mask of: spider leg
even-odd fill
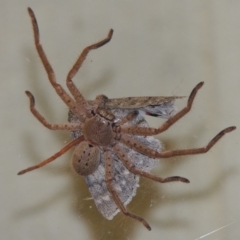
[[[141,170],[137,169],[133,163],[131,161],[122,147],[117,144],[116,143],[113,148],[116,154],[123,163],[124,165],[128,170],[136,175],[139,175],[157,182],[162,183],[173,182],[178,181],[186,183],[187,183],[191,182],[187,179],[179,176],[174,176],[165,178],[161,178],[157,176],[153,175]]]
[[[65,146],[59,151],[53,155],[49,158],[43,161],[36,165],[23,170],[18,173],[18,175],[21,175],[36,169],[40,168],[53,161],[62,155],[66,152],[71,148],[78,144],[84,140],[84,138],[85,137],[81,136],[80,137],[72,141]]]
[[[203,86],[204,82],[200,82],[200,83],[196,85],[196,86],[192,91],[188,99],[188,101],[187,106],[170,118],[158,128],[143,127],[133,126],[128,126],[122,127],[120,128],[120,132],[123,133],[141,136],[149,136],[158,134],[165,131],[175,123],[181,118],[187,114],[191,109],[194,99],[199,89]]]
[[[106,151],[104,152],[105,162],[105,167],[106,177],[105,175],[106,180],[107,188],[110,193],[112,196],[114,201],[119,208],[122,212],[123,214],[141,222],[148,230],[151,230],[151,228],[149,224],[142,218],[138,216],[127,211],[127,210],[121,201],[116,192],[112,183],[113,178],[112,174],[113,170],[113,162],[112,158],[111,153],[110,151]]]
[[[115,116],[110,109],[104,108],[97,108],[96,111],[97,114],[106,119],[110,121],[114,121],[115,120]]]
[[[61,85],[56,82],[56,79],[55,74],[50,63],[49,62],[45,53],[40,42],[40,36],[37,21],[34,13],[32,9],[30,8],[28,8],[28,12],[32,22],[33,31],[34,35],[34,40],[37,51],[40,58],[43,64],[48,76],[50,82],[59,96],[70,109],[76,114],[77,114],[76,107],[77,109],[77,107],[74,101],[67,93],[62,87]]]
[[[35,101],[34,96],[30,93],[32,92],[27,91],[25,92],[28,97],[30,101],[30,110],[35,117],[46,127],[51,130],[69,130],[73,131],[74,130],[79,130],[80,128],[80,124],[76,123],[57,124],[52,124],[47,121],[38,111],[35,107]]]
[[[68,88],[79,105],[81,110],[83,109],[83,110],[88,108],[88,103],[75,85],[72,80],[80,68],[85,59],[87,55],[91,50],[96,49],[104,45],[110,41],[112,37],[113,33],[113,32],[112,28],[109,32],[107,37],[101,41],[100,41],[85,48],[80,55],[76,61],[72,68],[69,72],[67,76],[66,83]]]
[[[137,110],[133,110],[135,111],[130,112],[124,117],[117,122],[116,125],[117,126],[124,125],[126,123],[130,122],[138,116],[139,112]]]
[[[143,144],[132,138],[126,135],[120,135],[119,141],[121,142],[130,148],[134,149],[134,150],[147,156],[153,158],[168,158],[176,156],[188,155],[201,154],[208,152],[225,134],[230,132],[236,129],[236,128],[237,127],[233,126],[227,128],[223,130],[214,137],[205,147],[188,149],[172,150],[167,151],[159,152],[153,149],[149,148]]]

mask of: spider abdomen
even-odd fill
[[[93,117],[88,119],[84,122],[82,130],[85,138],[89,141],[95,144],[102,146],[106,146],[110,144],[112,142],[113,138],[113,134],[112,127],[109,121],[108,121],[101,117],[97,115],[96,115]]]
[[[89,142],[87,141],[83,141],[77,146],[73,153],[72,161],[72,165],[76,173],[80,175],[86,176],[93,173],[98,168],[100,161],[100,151],[98,147],[93,145]]]

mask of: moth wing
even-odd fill
[[[100,164],[97,170],[92,174],[85,177],[86,182],[88,186],[90,192],[99,211],[106,219],[111,220],[120,210],[114,201],[112,197],[107,188],[105,177],[104,157],[102,152]],[[135,175],[129,171],[123,164],[120,159],[119,159],[112,150],[113,168],[113,179],[112,183],[115,190],[121,201],[125,206],[131,202],[132,198],[136,195],[136,191],[139,186],[139,176]],[[119,143],[123,149],[124,149],[132,163],[139,169],[148,172],[158,163],[153,159],[139,153]],[[134,136],[134,140],[135,139],[148,146],[159,151],[161,151],[163,147],[159,140],[155,139],[154,137],[150,137]],[[143,117],[143,116],[139,114],[129,125],[149,126]],[[114,115],[119,119],[126,115],[128,111],[119,109],[114,111]]]
[[[153,97],[133,97],[119,98],[107,99],[105,103],[105,105],[107,108],[114,109],[118,108],[123,109],[137,109],[142,108],[153,105],[153,106],[157,105],[161,105],[165,103],[173,101],[176,99],[183,98],[183,97],[174,96],[168,97],[155,97],[151,96]]]
[[[181,99],[185,97],[176,96],[172,96],[170,97],[133,97],[123,98],[107,99],[104,106],[107,108],[112,109],[121,109],[132,110],[132,111],[136,110],[141,112],[141,114],[149,115],[154,117],[165,118],[167,119],[174,115],[176,111],[176,106],[175,108],[174,101],[177,99]]]
[[[114,201],[110,193],[107,188],[105,176],[105,161],[103,152],[101,150],[101,157],[99,166],[95,172],[85,177],[85,180],[98,210],[105,218],[111,220],[120,210]],[[136,191],[139,186],[139,176],[129,172],[127,168],[123,165],[122,161],[117,157],[112,150],[113,168],[113,179],[112,183],[117,194],[124,205],[125,206],[131,202],[132,198],[136,195]],[[148,157],[137,152],[119,143],[125,151],[132,162],[138,169],[148,172],[157,164],[156,160]],[[139,141],[145,145],[157,150],[161,151],[163,147],[160,141],[150,136],[146,137],[138,136],[133,136],[133,138]],[[132,121],[125,124],[132,125],[145,126],[147,127],[148,125],[144,118],[141,114],[137,114],[139,115]],[[123,118],[130,110],[116,109],[113,112],[117,120]],[[79,119],[73,114],[69,111],[69,122],[79,122]],[[72,137],[76,138],[83,134],[79,131],[72,131]]]
[[[104,157],[102,152],[100,164],[97,170],[92,174],[85,177],[85,179],[96,206],[99,211],[106,219],[110,220],[120,211],[107,188],[105,177]],[[114,162],[113,179],[112,183],[117,194],[125,206],[131,201],[133,196],[135,196],[137,187],[138,187],[139,177],[129,172],[122,164],[115,154],[112,154],[113,162]]]

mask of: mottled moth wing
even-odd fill
[[[174,103],[175,100],[185,98],[181,96],[159,97],[134,97],[120,98],[116,98],[110,99],[103,95],[97,96],[103,100],[101,108],[112,109],[117,109],[134,110],[138,111],[142,114],[149,115],[155,117],[165,118],[167,119],[172,116],[173,116],[176,111],[176,109]]]
[[[108,191],[105,180],[105,163],[103,153],[101,150],[101,160],[98,169],[92,174],[85,177],[86,182],[88,186],[90,192],[98,209],[105,218],[110,220],[120,211]],[[139,176],[135,175],[127,170],[125,167],[115,154],[112,152],[113,161],[114,163],[113,180],[113,184],[116,191],[121,200],[125,206],[130,203],[133,197],[136,193],[136,190],[139,186]],[[132,161],[137,168],[144,171],[148,172],[157,164],[156,160],[152,159],[133,150],[127,147],[122,145],[122,146],[128,154],[128,156]],[[134,138],[143,143],[143,144],[159,151],[161,151],[163,147],[161,143],[155,138],[150,136],[146,137],[134,136]],[[148,126],[148,125],[143,116],[140,114],[131,122],[125,124],[128,125]],[[111,111],[115,116],[115,121],[116,121],[124,117],[130,110],[116,109]],[[79,121],[76,116],[69,112],[69,122],[75,122]],[[81,135],[81,131],[72,131],[72,137],[76,138]]]
[[[128,109],[143,108],[149,106],[153,105],[151,106],[161,105],[165,103],[170,102],[178,98],[183,98],[181,97],[176,96],[164,97],[160,97],[162,96],[156,97],[153,96],[149,97],[136,97],[116,98],[110,98],[112,99],[107,98],[105,104],[106,107],[112,109],[120,108],[121,109]]]

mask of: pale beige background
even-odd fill
[[[221,239],[235,240],[239,238],[240,216],[239,157],[240,147],[239,129],[228,135],[217,144],[212,151],[204,155],[184,157],[161,161],[155,173],[164,177],[174,175],[184,176],[191,180],[191,184],[173,183],[162,185],[148,181],[141,181],[141,187],[128,209],[146,218],[153,230],[149,233],[142,225],[120,214],[111,221],[105,220],[97,211],[87,189],[84,179],[75,179],[69,168],[70,153],[66,154],[57,161],[40,170],[21,176],[16,175],[18,171],[45,159],[57,151],[70,140],[68,133],[54,132],[44,128],[29,112],[29,102],[23,91],[30,90],[35,94],[37,107],[50,122],[66,122],[67,109],[50,86],[45,73],[34,48],[32,29],[26,9],[30,5],[36,14],[40,28],[42,43],[55,70],[60,83],[65,85],[65,76],[80,52],[86,46],[105,37],[111,27],[115,30],[112,41],[102,48],[91,53],[81,70],[74,80],[86,97],[90,99],[102,93],[110,97],[143,96],[148,95],[188,95],[194,86],[201,81],[206,81],[195,101],[193,111],[168,131],[160,136],[167,148],[182,148],[202,146],[223,128],[240,123],[240,1],[234,0],[204,0],[106,1],[76,0],[60,1],[0,0],[0,70],[1,74],[0,97],[1,124],[0,211],[0,231],[1,239],[56,239],[60,240],[91,239],[162,239],[166,240]],[[158,126],[162,121],[158,119],[150,119],[151,125]],[[178,103],[179,108],[185,105],[185,100]]]

